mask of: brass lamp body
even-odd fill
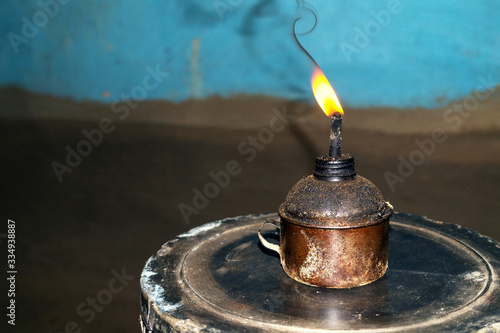
[[[287,275],[296,281],[309,285],[328,288],[350,288],[365,285],[377,280],[385,274],[388,266],[389,219],[393,212],[392,206],[385,201],[381,193],[375,185],[364,177],[357,175],[354,166],[354,159],[348,155],[342,155],[341,159],[334,160],[326,156],[317,158],[315,172],[297,182],[288,193],[284,202],[279,208],[280,221],[272,223],[280,229],[280,246],[268,242],[259,234],[263,245],[279,253],[282,267]]]

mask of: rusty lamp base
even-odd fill
[[[278,211],[281,220],[272,222],[280,231],[280,246],[273,245],[266,241],[259,229],[258,236],[263,246],[278,253],[284,270],[294,280],[308,285],[326,288],[350,288],[362,286],[374,282],[384,275],[388,266],[389,236],[389,220],[394,208],[385,200],[377,187],[367,179],[357,174],[354,165],[354,158],[349,155],[342,155],[335,159],[327,156],[317,157],[314,173],[301,179],[292,187]]]
[[[284,254],[281,259],[283,269],[287,275],[299,282],[313,286],[328,288],[351,288],[366,285],[380,279],[386,272],[388,264],[389,221],[386,220],[379,224],[353,229],[345,229],[333,232],[327,229],[305,228],[292,223],[283,223],[281,234]],[[289,244],[303,244],[300,248]]]

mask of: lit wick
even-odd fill
[[[329,146],[329,156],[334,159],[337,159],[341,157],[341,143],[342,139],[341,135],[342,127],[342,115],[340,112],[336,112],[332,115],[331,120],[330,145]]]

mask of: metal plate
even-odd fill
[[[147,263],[141,278],[141,322],[144,332],[318,332],[331,331],[384,332],[435,331],[500,332],[500,243],[458,225],[440,223],[414,215],[395,213],[391,220],[389,266],[386,276],[370,285],[346,290],[325,289],[307,286],[294,281],[283,272],[278,257],[259,246],[256,231],[264,220],[277,218],[277,214],[265,214],[239,217],[210,223],[194,229],[168,242]],[[266,237],[278,237],[270,231]]]

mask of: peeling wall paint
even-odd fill
[[[158,66],[170,75],[158,87],[147,92],[144,98],[179,101],[194,97],[201,98],[216,94],[226,96],[240,93],[261,94],[313,101],[309,86],[310,62],[294,43],[290,30],[297,4],[292,0],[151,0],[141,2],[126,0],[92,1],[58,0],[2,1],[0,16],[1,45],[0,50],[0,85],[16,85],[32,91],[66,97],[114,102],[143,82],[145,68]],[[319,14],[319,24],[312,34],[300,38],[303,44],[315,58],[335,88],[343,104],[353,106],[436,107],[467,96],[480,84],[478,77],[492,77],[491,87],[499,83],[500,74],[500,2],[492,0],[471,3],[464,0],[419,1],[399,0],[339,1],[310,1]],[[302,22],[305,27],[313,21],[307,14]]]

